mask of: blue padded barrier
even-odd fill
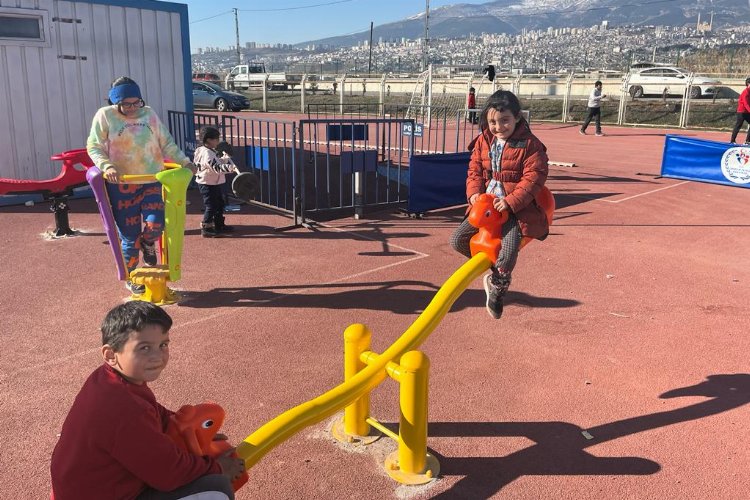
[[[466,179],[471,152],[425,155],[415,155],[410,158],[409,175],[409,193],[407,211],[415,213],[422,213],[428,210],[466,204]]]
[[[665,141],[661,170],[661,176],[666,177],[713,183],[746,188],[750,187],[750,147],[746,146],[707,140],[691,138],[667,134]]]

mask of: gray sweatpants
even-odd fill
[[[516,264],[518,252],[519,254],[522,235],[516,218],[514,214],[510,213],[509,217],[502,229],[502,247],[497,257],[496,265],[492,269],[493,274],[497,275],[504,275],[509,279],[512,272]],[[471,257],[470,246],[470,241],[473,236],[478,233],[478,229],[469,224],[468,220],[465,218],[452,234],[449,242],[452,248],[469,258]]]

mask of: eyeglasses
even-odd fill
[[[139,101],[131,102],[121,102],[117,105],[119,106],[123,109],[142,108],[145,106],[145,102],[141,99],[137,100]]]

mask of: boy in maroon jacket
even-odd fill
[[[132,301],[113,308],[106,316],[101,327],[103,364],[90,375],[79,392],[63,424],[61,436],[52,455],[51,472],[54,500],[119,499],[155,499],[180,498],[203,492],[215,492],[214,498],[234,498],[231,481],[244,471],[244,460],[228,456],[233,450],[217,458],[193,455],[178,447],[165,432],[171,412],[158,403],[147,384],[158,378],[169,359],[169,331],[173,320],[164,310],[148,302]]]

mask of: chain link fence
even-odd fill
[[[661,91],[649,94],[634,93],[627,74],[543,74],[499,75],[491,82],[484,77],[472,76],[445,78],[426,73],[406,77],[382,76],[302,75],[298,86],[293,90],[252,89],[243,93],[249,97],[251,110],[257,111],[302,113],[312,117],[323,110],[330,116],[333,112],[338,116],[384,117],[384,113],[397,117],[413,117],[428,130],[432,129],[433,118],[413,116],[421,109],[435,110],[447,122],[456,122],[460,112],[465,112],[469,89],[474,86],[476,93],[476,106],[481,109],[487,97],[499,89],[511,90],[521,99],[523,108],[530,112],[535,122],[575,123],[583,121],[587,113],[587,100],[596,80],[603,81],[603,93],[608,96],[602,101],[602,124],[728,130],[733,126],[739,93],[745,88],[743,77],[722,78],[716,94],[691,98],[692,90],[700,86],[692,84],[692,74],[680,84],[668,84],[668,92]],[[429,140],[423,148],[418,139],[417,148],[426,151],[436,149]]]

